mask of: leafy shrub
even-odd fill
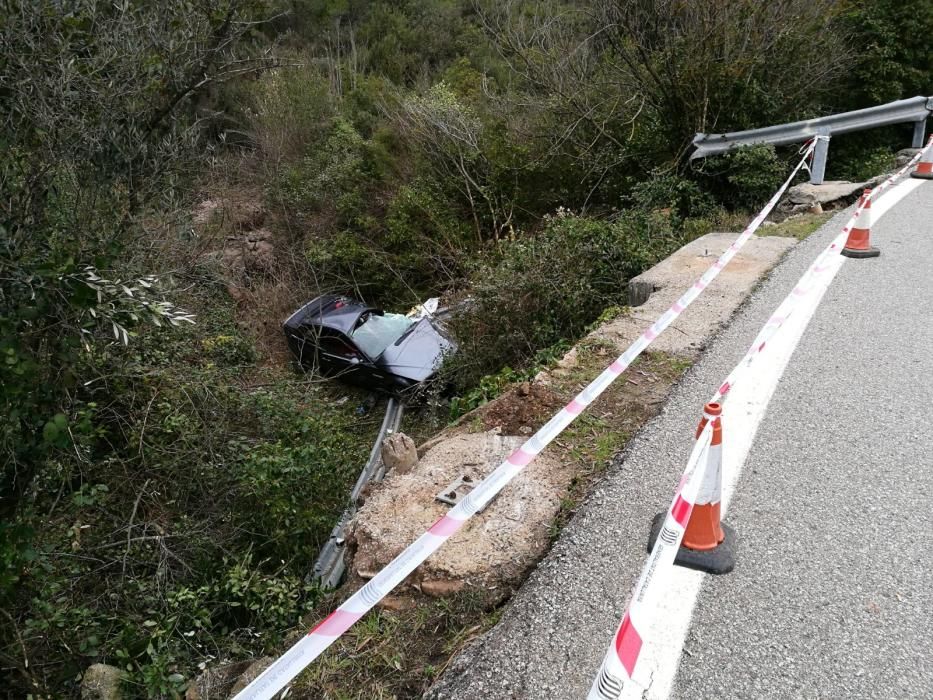
[[[389,203],[385,216],[379,221],[372,217],[357,219],[357,226],[344,228],[332,234],[308,239],[305,250],[306,258],[320,284],[325,287],[348,290],[372,302],[388,305],[393,308],[412,304],[439,292],[461,277],[463,273],[463,257],[473,244],[469,225],[465,223],[442,193],[427,180],[418,179],[400,187]]]
[[[254,447],[234,463],[234,474],[237,481],[237,506],[231,518],[240,525],[259,554],[277,561],[296,562],[306,567],[313,562],[340,513],[347,504],[349,490],[363,462],[365,440],[357,439],[349,421],[338,415],[304,411],[293,402],[275,394],[258,396],[254,400],[261,420],[272,422],[276,428],[270,439]]]
[[[544,229],[537,234],[500,242],[495,260],[478,265],[472,276],[475,303],[468,312],[454,321],[456,335],[461,342],[461,348],[451,365],[459,386],[468,386],[506,364],[523,368],[539,349],[551,346],[563,339],[575,339],[609,306],[625,302],[627,281],[683,243],[683,234],[673,227],[670,216],[658,211],[629,210],[612,222],[560,213],[546,221]]]
[[[551,366],[558,360],[562,358],[572,345],[566,340],[562,340],[553,345],[537,352],[532,360],[525,369],[518,371],[506,366],[495,373],[483,376],[475,386],[468,390],[461,396],[454,396],[450,403],[450,418],[455,419],[501,395],[509,386],[518,382],[530,381],[541,371]]]
[[[275,374],[258,391],[241,388],[239,363],[255,354],[249,342],[218,321],[226,316],[222,309],[212,309],[210,336],[164,338],[155,331],[141,332],[127,350],[114,343],[80,357],[108,379],[79,387],[60,419],[52,419],[50,456],[38,464],[27,500],[0,529],[0,604],[14,617],[16,630],[27,643],[26,653],[38,683],[56,697],[74,691],[74,679],[90,664],[101,660],[127,669],[133,695],[170,697],[179,693],[209,655],[241,656],[271,643],[319,598],[319,591],[303,579],[341,511],[363,459],[369,435],[361,435],[350,410],[329,406],[313,385],[294,384]],[[24,655],[8,619],[1,626],[0,653]],[[189,362],[191,345],[210,354],[216,364]],[[63,421],[68,444],[57,445]]]
[[[766,203],[787,177],[789,167],[777,155],[772,145],[757,145],[741,148],[719,156],[707,158],[700,167],[706,186],[728,207],[756,210]]]
[[[828,166],[832,165],[832,172],[838,177],[853,181],[864,181],[876,176],[889,172],[895,168],[896,158],[889,148],[882,146],[871,148],[857,149],[848,149],[839,154],[831,153]]]
[[[634,186],[630,199],[635,206],[645,209],[666,209],[680,219],[709,217],[715,209],[716,205],[711,195],[702,189],[697,182],[674,174],[655,174]]]
[[[202,339],[201,344],[204,349],[217,364],[224,366],[233,366],[250,364],[254,362],[256,358],[255,348],[249,341],[237,335],[228,335],[222,334]]]
[[[280,179],[278,192],[285,203],[297,210],[319,211],[326,208],[334,210],[340,223],[345,224],[352,222],[359,216],[366,200],[366,194],[374,179],[367,160],[366,142],[350,123],[338,117],[333,123],[321,147],[285,169]]]
[[[246,116],[255,142],[263,156],[276,165],[283,162],[290,162],[303,157],[324,137],[334,113],[334,107],[328,86],[317,69],[306,66],[281,68],[262,77],[254,83],[246,101],[248,106]]]

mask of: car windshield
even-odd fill
[[[353,331],[352,337],[360,349],[370,357],[374,359],[380,356],[384,350],[401,337],[415,321],[401,314],[385,313],[382,315],[370,314],[363,323]]]

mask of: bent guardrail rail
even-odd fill
[[[692,142],[696,149],[690,156],[691,160],[723,153],[735,148],[760,144],[785,145],[802,142],[819,135],[829,137],[836,135],[896,124],[914,123],[912,148],[922,148],[927,119],[933,111],[933,97],[918,96],[868,108],[802,121],[750,130],[721,134],[711,134],[697,133]],[[829,142],[828,138],[818,140],[811,169],[811,184],[821,184],[824,178]]]
[[[324,588],[335,588],[339,585],[345,571],[345,539],[346,529],[356,512],[363,489],[371,481],[379,482],[383,478],[385,471],[381,456],[381,446],[387,435],[398,431],[404,411],[403,405],[397,398],[388,398],[385,416],[368,458],[351,493],[348,507],[341,516],[323,547],[313,567],[312,579],[318,581]]]

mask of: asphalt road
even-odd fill
[[[672,694],[673,698],[933,698],[933,390],[933,185],[925,184],[905,198],[873,227],[873,242],[883,250],[880,259],[847,261],[828,291],[779,384],[746,463],[727,517],[740,538],[737,570],[726,576],[705,579]],[[843,212],[790,253],[715,340],[673,393],[667,407],[633,441],[505,611],[499,624],[456,658],[427,698],[585,698],[645,557],[644,545],[652,515],[667,505],[687,457],[701,406],[743,354],[762,324],[849,216]]]

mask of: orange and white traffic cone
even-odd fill
[[[925,179],[933,179],[933,145],[928,145],[921,158],[915,170],[909,175],[914,178]]]
[[[700,485],[695,503],[683,537],[682,546],[695,551],[706,551],[713,550],[724,541],[725,535],[720,524],[722,479],[722,447],[721,404],[711,403],[704,406],[704,413],[696,432],[696,439],[700,436],[708,421],[713,420],[712,437],[708,452],[707,461],[703,480]]]
[[[715,574],[727,573],[733,570],[735,563],[735,533],[729,526],[721,522],[722,466],[722,443],[721,404],[709,403],[704,408],[704,412],[696,432],[697,439],[709,421],[713,421],[712,436],[707,455],[707,463],[691,514],[686,526],[681,545],[675,559],[675,564]],[[648,551],[650,552],[663,524],[666,513],[662,513],[655,517],[649,539]]]
[[[880,256],[880,251],[870,245],[870,231],[873,221],[873,216],[871,208],[871,189],[865,189],[859,201],[859,208],[853,227],[850,231],[844,248],[840,254],[850,258],[868,258]]]

